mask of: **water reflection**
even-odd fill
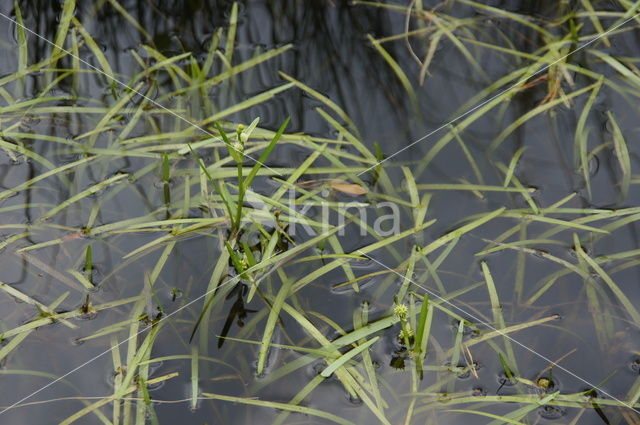
[[[220,222],[154,246],[157,235],[144,227],[107,229],[116,222],[152,216],[158,221],[171,218],[170,202],[183,196],[154,162],[164,144],[206,141],[207,136],[135,97],[106,123],[99,120],[126,92],[102,75],[89,72],[63,79],[51,91],[44,91],[75,62],[66,56],[55,70],[41,70],[5,85],[4,106],[34,99],[33,108],[2,111],[4,141],[39,155],[0,151],[0,187],[7,192],[55,167],[69,166],[73,171],[2,197],[3,240],[23,235],[0,255],[1,280],[56,312],[82,310],[82,317],[37,326],[11,355],[3,358],[3,403],[8,403],[114,345],[111,335],[123,340],[133,329],[161,325],[159,319],[215,286],[215,263],[226,252],[215,237],[226,234]],[[148,2],[77,2],[76,15],[120,80],[135,83],[147,96],[193,120],[205,120],[245,100],[296,79],[338,104],[355,123],[346,127],[384,157],[445,123],[465,102],[495,80],[523,66],[522,60],[506,61],[496,52],[483,52],[474,71],[463,51],[452,41],[437,46],[423,86],[415,85],[417,106],[390,65],[372,46],[366,34],[379,38],[403,32],[407,16],[380,7],[354,6],[342,1],[253,1],[239,6],[235,49],[226,51],[227,32],[216,32],[231,19],[231,2]],[[553,80],[551,73],[521,89],[508,105],[489,113],[426,161],[440,134],[395,157],[392,163],[409,166],[417,184],[472,182],[500,186],[515,154],[525,152],[510,172],[522,187],[535,188],[529,200],[517,193],[432,191],[428,216],[440,219],[410,242],[416,244],[437,238],[459,227],[459,219],[502,206],[519,211],[533,203],[543,209],[566,199],[565,208],[618,208],[637,205],[638,194],[632,184],[626,195],[618,189],[620,153],[609,142],[619,124],[627,135],[635,131],[635,111],[614,88],[595,100],[590,130],[604,147],[587,159],[591,196],[585,178],[574,163],[573,133],[585,101],[580,97],[537,119],[516,131],[489,156],[488,150],[514,118],[570,92],[571,84],[590,85],[573,72]],[[455,254],[437,261],[437,255],[414,266],[418,281],[454,296],[458,304],[489,323],[496,317],[485,291],[476,253],[497,247],[512,234],[541,243],[534,251],[507,249],[485,255],[500,295],[500,311],[512,326],[560,313],[563,320],[519,331],[517,338],[621,398],[637,382],[637,328],[597,273],[566,274],[561,262],[581,265],[572,232],[520,219],[515,215],[475,231],[456,242]],[[217,303],[202,318],[209,325],[188,344],[202,304],[183,310],[162,327],[148,363],[157,364],[137,377],[148,381],[178,371],[177,384],[154,383],[147,394],[135,392],[130,396],[152,398],[160,422],[184,420],[189,402],[168,403],[192,397],[194,381],[199,391],[288,403],[327,367],[317,360],[318,345],[291,315],[282,314],[273,340],[283,347],[270,350],[264,375],[255,374],[263,328],[276,295],[288,279],[299,281],[329,263],[322,246],[311,261],[281,265],[286,275],[274,271],[250,302],[245,283],[220,287],[217,292],[226,302]],[[411,388],[414,358],[397,342],[398,326],[380,331],[384,341],[372,347],[369,354],[384,393],[387,418],[402,424],[413,399],[416,417],[428,423],[463,423],[469,419],[459,412],[440,412],[454,397],[517,396],[524,387],[534,396],[583,393],[585,384],[556,370],[519,347],[504,348],[505,356],[519,360],[506,368],[493,347],[479,344],[468,353],[455,353],[456,337],[465,343],[487,331],[452,323],[440,310],[435,315],[420,388]],[[356,275],[373,275],[354,292],[344,269],[328,273],[286,300],[331,341],[354,329],[366,303],[369,323],[386,316],[402,281],[366,261],[353,260]],[[267,101],[223,115],[225,119],[247,123],[260,115],[262,128],[276,129],[287,115],[293,118],[289,132],[342,141],[348,138],[316,113],[322,102],[301,90],[284,90]],[[119,378],[112,371],[132,360],[135,343],[99,360],[37,396],[36,400],[112,393]],[[548,42],[531,26],[496,18],[494,13],[443,4],[435,9],[458,18],[473,19],[480,29],[477,41],[512,40],[512,49],[531,54]],[[320,383],[302,405],[330,412],[357,423],[377,423],[372,401],[350,393],[336,375]],[[215,37],[221,38],[212,74],[292,42],[293,48],[245,72],[192,94],[180,78],[180,71],[203,61]],[[315,421],[311,418],[217,400],[204,402],[187,417],[189,422],[251,423]],[[573,406],[541,406],[531,413],[547,420],[575,420],[584,423],[613,423],[623,415],[589,392],[592,409],[585,412]],[[583,252],[593,257],[638,249],[634,218],[609,228],[610,236],[588,235]],[[7,411],[8,423],[20,423],[27,411],[33,423],[57,423],[92,401],[66,400]],[[25,24],[48,39],[56,39],[60,3],[23,0],[19,4]],[[426,57],[430,45],[421,37],[383,45],[412,82],[419,81],[422,70],[411,56]],[[5,332],[43,317],[33,305],[2,294],[2,326]],[[532,2],[499,1],[486,3],[529,16],[532,24],[544,24],[569,7]],[[63,214],[43,221],[43,215],[77,193],[112,178],[121,180],[117,186],[97,189],[86,204],[71,205]],[[626,263],[613,263],[617,283],[632,301],[639,297],[634,256]],[[297,166],[314,152],[293,143],[275,151],[272,166]],[[14,73],[19,62],[17,29],[13,26],[2,41],[7,60],[0,65],[2,75]],[[71,271],[83,271],[87,243],[94,247],[90,281],[99,288],[89,296]],[[171,73],[151,73],[137,79],[140,68],[186,52]],[[29,64],[47,59],[52,47],[36,37],[28,37]],[[380,262],[395,265],[413,252],[402,241],[395,252],[380,254]],[[181,219],[208,219],[210,206],[185,204]],[[623,33],[612,46],[620,56],[636,54],[636,45]],[[185,158],[172,165],[171,174],[196,180]],[[85,43],[77,52],[97,67],[103,59]],[[505,415],[517,409],[510,403],[484,405],[491,414]],[[350,232],[345,247],[361,247],[373,241]],[[383,192],[377,174],[364,175],[369,190]],[[276,179],[256,182],[270,196],[280,186]],[[202,358],[197,377],[190,356],[196,345]],[[394,164],[388,172],[395,183],[407,178]],[[346,143],[335,154],[355,155],[359,150]],[[295,245],[282,238],[274,250],[282,253]],[[139,123],[131,111],[143,104],[148,108]],[[414,206],[410,202],[403,229],[411,228]],[[409,29],[419,30],[425,22],[410,16]],[[16,251],[54,240],[60,242],[31,251]],[[638,148],[629,143],[631,161],[635,166]],[[523,386],[512,376],[524,377],[535,385]],[[89,416],[82,423],[102,423],[98,415]],[[114,157],[106,161],[95,161],[96,152]],[[146,137],[159,137],[158,145],[147,145]],[[99,228],[106,233],[85,234],[83,230]],[[1,11],[17,16],[6,2]],[[117,157],[114,146],[131,154]],[[68,107],[81,108],[79,114],[66,113]],[[303,346],[312,352],[298,352],[290,347]],[[132,342],[143,344],[148,331]],[[91,131],[108,126],[94,137]],[[228,341],[227,336],[251,342]]]

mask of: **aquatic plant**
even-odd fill
[[[305,38],[263,45],[251,39],[258,6],[239,2],[180,15],[181,2],[166,2],[147,13],[120,1],[42,3],[24,0],[1,9],[14,37],[1,45],[7,58],[0,81],[1,251],[0,304],[0,374],[11,384],[2,390],[1,420],[117,424],[170,423],[189,406],[194,422],[281,423],[319,420],[338,423],[456,423],[478,417],[492,424],[518,424],[563,418],[570,423],[636,423],[640,397],[637,292],[638,247],[634,233],[638,218],[635,132],[640,83],[636,43],[638,7],[631,1],[522,2],[510,9],[500,2],[448,1],[435,5],[419,0],[405,3],[355,1],[355,5],[271,3],[270,20],[319,29]],[[322,51],[316,38],[333,18],[350,42]],[[339,88],[364,82],[363,98],[341,94]],[[211,24],[203,48],[197,35],[201,19]],[[327,59],[343,55],[353,60],[355,70]],[[382,223],[391,215],[399,225],[383,235]],[[311,52],[328,61],[309,67]],[[128,36],[133,42],[123,53],[117,45]],[[175,22],[190,30],[171,35]],[[39,19],[49,8],[59,19]],[[308,66],[296,74],[295,60]],[[304,50],[304,39],[317,49]]]

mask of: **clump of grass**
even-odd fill
[[[596,398],[596,389],[574,394],[559,387],[562,370],[545,364],[544,374],[532,380],[524,376],[529,360],[512,340],[535,330],[574,336],[545,302],[569,283],[575,295],[567,307],[588,316],[602,350],[640,321],[624,272],[638,267],[637,248],[600,254],[616,236],[638,220],[640,209],[625,204],[635,199],[634,147],[623,113],[614,109],[604,111],[610,135],[599,141],[595,121],[599,99],[606,95],[637,101],[639,80],[635,58],[613,56],[604,47],[630,29],[616,26],[636,13],[631,3],[622,2],[619,11],[601,10],[597,1],[540,6],[551,17],[501,9],[469,0],[461,0],[429,10],[421,0],[406,6],[358,1],[358,7],[377,8],[405,17],[404,33],[366,38],[400,84],[417,116],[426,103],[425,92],[442,63],[440,49],[452,49],[477,76],[480,88],[427,143],[424,153],[403,162],[385,161],[389,147],[366,139],[346,109],[298,76],[274,71],[286,82],[232,103],[218,105],[208,90],[216,86],[222,99],[233,99],[243,75],[262,71],[261,65],[290,52],[291,44],[240,56],[236,46],[242,26],[238,3],[231,4],[227,25],[216,29],[202,59],[190,52],[162,53],[137,18],[116,0],[105,1],[149,43],[130,53],[137,73],[124,79],[78,16],[76,1],[64,0],[50,51],[35,64],[23,10],[15,3],[17,49],[14,73],[0,77],[1,150],[16,163],[24,156],[33,170],[17,184],[0,190],[2,229],[12,233],[0,243],[3,254],[50,279],[50,291],[41,295],[31,288],[0,282],[4,303],[19,300],[23,323],[2,316],[0,361],[18,360],[27,340],[48,332],[57,322],[77,334],[76,341],[105,347],[113,368],[112,393],[93,399],[77,388],[77,409],[59,423],[80,423],[88,414],[104,424],[163,423],[158,404],[180,403],[218,415],[220,401],[276,411],[274,424],[283,424],[295,413],[337,423],[407,423],[481,415],[496,423],[527,423],[571,410],[576,424],[587,408],[607,423],[613,407],[630,423],[640,395],[637,382],[625,394]],[[540,149],[515,143],[525,128],[544,122],[555,129],[567,115],[577,122],[568,146],[575,191],[549,203],[520,171],[534,162]],[[279,95],[296,89],[317,101],[313,114],[336,133],[323,138],[289,130],[289,117],[272,130],[251,114]],[[349,211],[335,199],[348,195],[370,210],[379,202],[392,201],[406,218],[397,234],[381,237],[360,214]],[[615,208],[601,208],[577,199],[593,201],[603,188],[589,165],[600,156],[611,160]],[[354,415],[333,405],[307,406],[314,393],[336,382],[348,398],[362,405]],[[453,149],[470,173],[443,182],[430,179],[440,153]],[[332,290],[368,299],[344,317],[310,298]],[[29,123],[27,117],[87,123],[77,134],[66,137]],[[438,215],[442,195],[481,202],[479,210],[455,211],[456,220]],[[325,223],[299,212],[285,199],[288,192],[296,202],[327,209],[339,217],[338,224]],[[152,386],[162,383],[189,388],[185,400],[158,400]],[[471,391],[464,378],[483,385],[492,366],[502,377],[500,389]],[[286,401],[267,399],[270,390],[305,376]],[[288,147],[306,151],[302,162],[283,165],[272,157]],[[484,69],[485,56],[502,60],[509,72],[494,81]],[[103,100],[83,94],[88,79],[97,81],[107,92]],[[125,267],[140,268],[140,277],[119,288],[118,275]],[[492,122],[493,138],[478,142],[473,126]],[[242,382],[243,394],[221,394],[219,381]],[[181,248],[194,240],[205,241],[207,252],[184,255]],[[366,229],[358,241],[342,239],[340,232],[351,225]],[[2,374],[54,376],[8,364]],[[42,80],[33,98],[23,99],[28,76]],[[291,226],[304,223],[316,232],[311,236],[294,235]],[[494,263],[491,258],[512,253],[517,257],[509,267]],[[111,270],[102,271],[102,252],[118,257]],[[162,363],[189,373],[158,373],[152,365]],[[410,64],[393,48],[399,40],[409,47]],[[521,96],[532,93],[537,101],[518,113]],[[13,218],[17,209],[36,214],[27,224]],[[170,268],[182,261],[187,273],[174,280]],[[571,53],[580,43],[605,34],[586,49]],[[108,318],[93,328],[75,319]],[[122,201],[133,199],[144,207],[121,210]],[[76,56],[88,50],[93,58],[91,68]],[[447,335],[436,323],[456,323]],[[55,92],[71,84],[71,96]],[[471,320],[454,306],[483,319]],[[500,416],[493,407],[514,408]],[[487,16],[502,25],[484,26]],[[313,377],[301,372],[317,364]],[[530,34],[516,42],[511,34]],[[478,358],[490,367],[478,370]],[[192,265],[204,258],[208,266]]]

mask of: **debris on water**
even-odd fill
[[[347,397],[347,398],[350,403],[358,406],[363,404],[363,400],[361,398],[349,394]]]
[[[540,249],[534,249],[533,251],[533,255],[539,258],[544,258],[548,256],[549,254],[550,253],[546,250]]]
[[[471,392],[471,395],[474,396],[480,397],[488,395],[487,394],[487,390],[482,387],[474,387]]]
[[[463,365],[457,367],[457,378],[462,380],[467,379],[471,376],[471,372],[470,368],[465,368],[467,367]]]
[[[512,386],[516,385],[517,381],[513,378],[508,378],[504,372],[500,372],[498,376],[498,383],[502,386]]]
[[[172,302],[174,302],[178,299],[182,297],[183,293],[179,288],[174,287],[170,290],[170,294]]]
[[[296,185],[306,189],[311,189],[325,186],[331,190],[345,194],[357,196],[367,194],[369,190],[363,185],[339,179],[317,179],[315,180],[310,180],[299,182]],[[321,195],[326,196],[330,195],[330,191],[323,191]]]
[[[28,162],[28,158],[24,154],[20,153],[7,149],[1,149],[0,152],[3,154],[0,157],[2,160],[0,164],[9,165],[17,165],[24,164]]]
[[[315,363],[314,363],[311,368],[313,375],[320,375],[323,370],[327,367],[327,365],[324,361],[320,361]]]
[[[547,377],[539,377],[535,382],[535,383],[537,387],[545,392],[552,392],[556,387],[556,386],[555,382],[551,379]]]
[[[348,183],[333,183],[328,186],[332,189],[346,194],[353,195],[363,195],[369,192],[364,186],[356,184]]]
[[[565,415],[566,411],[562,408],[558,406],[545,405],[538,408],[538,414],[545,419],[552,420],[558,419]]]
[[[472,328],[473,325],[472,322],[466,320],[464,321],[463,336],[466,338],[474,338],[480,336],[481,332],[480,330]],[[450,322],[451,330],[455,333],[457,333],[459,329],[460,324],[460,320],[454,320]]]
[[[93,306],[90,299],[90,294],[87,294],[85,300],[85,301],[79,309],[80,314],[76,317],[81,320],[90,320],[94,319],[97,315],[97,310]]]
[[[79,346],[84,344],[86,342],[83,339],[79,338],[73,338],[71,342],[74,346]]]
[[[632,358],[629,364],[630,370],[637,374],[640,374],[640,356],[634,356],[636,357]]]

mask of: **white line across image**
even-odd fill
[[[392,272],[415,285],[422,290],[459,311],[484,326],[499,334],[554,366],[598,391],[615,401],[639,414],[640,412],[631,405],[619,399],[536,351],[486,322],[481,320],[461,307],[457,306],[428,288],[419,284],[379,261],[360,251],[356,250],[353,254],[359,254],[371,260],[387,270]],[[12,404],[0,410],[1,415],[12,409],[71,375],[129,341],[161,322],[168,319],[223,287],[239,282],[241,274],[219,284],[215,288],[205,292],[172,312],[162,317],[155,323],[142,328],[132,335],[87,360]],[[479,108],[537,75],[574,53],[586,47],[639,16],[638,13],[582,45],[561,58],[553,62],[518,82],[509,88],[481,103],[445,124],[409,144],[383,160],[361,172],[360,175],[374,168],[471,113]],[[212,137],[218,137],[191,120],[182,116],[162,105],[114,77],[110,75],[23,25],[0,11],[0,16],[20,27],[52,46],[62,51],[132,92],[193,127]],[[260,164],[278,175],[280,173],[241,151],[231,147],[247,158]],[[257,269],[260,263],[255,266],[248,268],[245,272],[250,272]],[[274,264],[264,273],[268,273],[281,264]],[[277,255],[261,260],[266,262]]]

